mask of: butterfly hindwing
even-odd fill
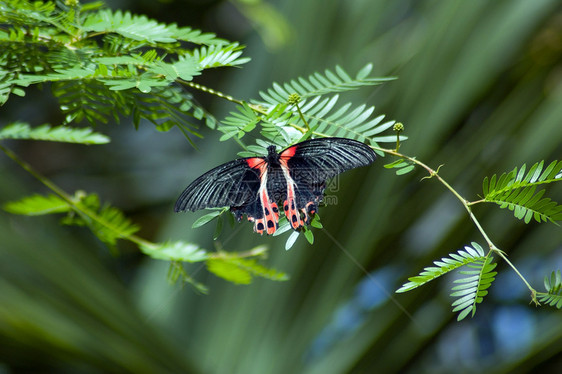
[[[285,213],[293,228],[296,229],[310,222],[309,216],[315,213],[318,208],[318,204],[322,199],[327,180],[345,171],[372,163],[376,158],[375,154],[372,149],[363,143],[354,140],[343,138],[320,138],[302,142],[288,148],[280,153],[280,163],[283,169],[287,169],[290,178],[287,178],[287,198],[284,202]],[[301,222],[301,211],[303,218]]]

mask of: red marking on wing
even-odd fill
[[[254,221],[254,231],[262,235],[265,230],[269,236],[276,232],[278,225],[279,217],[277,204],[270,200],[267,189],[267,177],[268,163],[263,158],[259,158],[249,158],[245,160],[251,168],[259,170],[260,174],[260,185],[257,196],[261,204],[262,218],[256,219],[252,218],[251,220]]]
[[[262,169],[265,164],[265,160],[263,158],[255,157],[254,158],[250,158],[246,159],[246,162],[250,168],[257,169]]]
[[[295,155],[297,148],[297,146],[292,146],[283,151],[280,155],[280,157],[288,160],[289,159]]]
[[[273,209],[274,204],[276,204],[271,202],[267,193],[267,191],[264,187],[261,191],[261,195],[260,197],[264,213],[264,220],[263,224],[264,224],[267,231],[267,234],[272,235],[276,231],[278,219],[278,215],[275,215]]]
[[[263,218],[255,220],[254,229],[255,232],[261,235],[263,234],[264,230],[264,219]]]
[[[294,182],[290,176],[289,168],[287,163],[288,159],[294,155],[296,150],[296,146],[293,146],[281,153],[282,158],[280,160],[281,167],[285,175],[286,180],[287,184],[287,200],[284,201],[284,209],[286,217],[290,223],[293,229],[296,229],[303,226],[303,222],[301,221],[300,214],[297,207],[296,202],[295,186]]]

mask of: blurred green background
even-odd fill
[[[496,282],[474,318],[456,322],[449,295],[452,277],[405,294],[394,294],[394,290],[432,261],[474,241],[484,244],[459,203],[435,180],[423,180],[421,170],[401,177],[381,167],[388,160],[379,160],[373,166],[342,175],[336,205],[321,209],[323,224],[345,251],[323,232],[317,230],[313,247],[301,240],[288,252],[284,251],[284,239],[255,236],[248,222],[226,230],[220,240],[225,250],[244,250],[265,242],[272,249],[267,264],[289,273],[291,280],[279,283],[259,279],[249,286],[237,286],[216,278],[195,265],[188,270],[211,289],[209,296],[197,294],[193,289],[171,286],[166,282],[167,264],[142,257],[134,248],[124,245],[116,258],[86,230],[58,226],[56,217],[24,218],[0,213],[0,373],[425,373],[474,372],[513,373],[562,371],[562,312],[530,306],[528,290],[502,261]],[[199,28],[245,44],[252,61],[241,69],[213,72],[197,81],[240,98],[249,98],[270,85],[340,64],[351,73],[372,61],[375,76],[397,75],[400,79],[349,95],[345,99],[376,105],[376,112],[404,123],[409,140],[400,149],[434,167],[444,164],[440,174],[469,199],[477,200],[483,177],[544,159],[549,162],[562,156],[562,6],[558,0],[439,1],[389,0],[182,1],[109,1],[111,8],[127,9],[164,21]],[[66,190],[87,189],[123,209],[143,228],[140,235],[153,240],[183,239],[213,250],[212,227],[192,230],[190,225],[201,213],[172,214],[173,202],[186,185],[203,172],[236,156],[237,144],[218,144],[218,134],[204,130],[206,138],[197,142],[199,150],[191,148],[179,131],[159,133],[149,124],[136,131],[124,121],[120,126],[99,126],[114,139],[110,145],[90,147],[26,142],[8,143],[17,153]],[[562,267],[562,229],[552,224],[520,223],[510,213],[493,206],[478,206],[475,212],[493,239],[538,290],[545,275]],[[34,124],[61,122],[48,91],[31,90],[26,98],[14,98],[0,109],[1,126],[16,118]],[[37,182],[0,155],[0,203],[44,190]],[[199,94],[198,99],[220,118],[232,107],[226,102]],[[562,191],[558,186],[549,195],[562,202]],[[369,277],[346,255],[346,251],[369,272]]]

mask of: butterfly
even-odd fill
[[[376,158],[374,151],[364,143],[350,139],[333,137],[307,140],[293,145],[278,153],[274,144],[267,148],[268,154],[264,157],[252,157],[236,159],[221,165],[200,176],[186,188],[177,200],[174,208],[175,212],[200,210],[205,208],[228,207],[239,222],[245,214],[249,221],[254,222],[254,231],[260,234],[265,232],[270,235],[276,232],[279,220],[279,208],[277,203],[282,202],[284,212],[292,228],[296,230],[310,224],[311,218],[318,210],[318,205],[322,200],[327,180],[347,170],[371,164]]]

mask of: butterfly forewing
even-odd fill
[[[308,140],[288,148],[281,153],[281,157],[288,157],[288,165],[295,180],[303,181],[307,181],[311,184],[322,183],[331,178],[345,171],[355,168],[368,165],[375,161],[376,156],[372,149],[363,143],[349,139],[343,138],[322,138],[316,139]]]
[[[219,166],[202,175],[186,188],[178,199],[175,205],[175,211],[178,212],[187,210],[194,211],[206,208],[211,208],[229,206],[238,206],[250,204],[256,198],[255,194],[260,185],[259,170],[250,167],[246,159],[238,159]],[[252,164],[257,166],[257,161]],[[262,163],[266,161],[260,159]],[[254,160],[257,158],[250,158]]]

